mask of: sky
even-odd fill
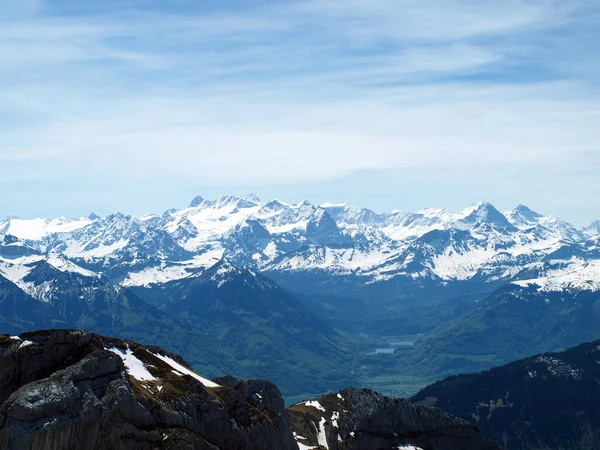
[[[502,210],[521,203],[580,225],[600,218],[600,5],[599,1],[375,0],[105,0],[97,2],[74,0],[0,0],[0,217],[76,216],[120,212],[138,214],[185,206],[196,194],[209,198],[253,192],[265,200],[345,202],[381,211],[444,207],[457,211],[479,200],[490,201]]]

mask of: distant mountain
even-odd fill
[[[357,296],[357,290],[369,290],[374,285],[402,284],[416,286],[426,284],[438,286],[441,293],[446,284],[454,281],[480,289],[480,282],[508,281],[516,274],[562,246],[578,244],[599,235],[597,227],[591,226],[581,230],[556,218],[539,214],[522,205],[503,214],[488,203],[479,203],[459,213],[430,208],[414,213],[395,212],[382,214],[344,204],[311,205],[307,200],[294,205],[278,201],[262,202],[254,195],[241,198],[227,196],[211,201],[198,196],[186,208],[170,210],[161,215],[131,216],[118,213],[101,218],[94,215],[79,219],[45,219],[23,220],[12,218],[0,223],[0,234],[14,236],[33,249],[46,254],[50,252],[62,254],[81,266],[129,287],[154,285],[193,276],[211,266],[225,256],[235,264],[271,274],[286,287],[305,293],[309,289]],[[431,232],[453,233],[454,239],[432,240]],[[345,280],[336,285],[323,279]]]
[[[519,204],[516,208],[511,211],[506,211],[505,215],[508,220],[516,227],[520,229],[525,229],[529,228],[534,227],[540,223],[544,218],[544,216],[532,210],[525,205]]]
[[[595,341],[558,353],[544,354],[520,360],[482,373],[454,376],[429,386],[414,396],[411,401],[425,405],[434,406],[476,424],[483,434],[496,439],[509,450],[544,450],[548,449],[581,450],[597,450],[600,439],[600,341]]]
[[[192,371],[182,358],[161,348],[97,335],[81,330],[51,330],[25,333],[18,336],[0,335],[0,448],[7,450],[35,448],[63,448],[78,450],[101,450],[111,448],[174,450],[243,449],[253,450],[274,449],[284,450],[319,449],[375,450],[380,448],[468,450],[500,450],[497,444],[481,436],[473,426],[437,409],[412,405],[406,400],[390,399],[368,390],[348,389],[314,400],[305,401],[287,410],[277,386],[266,380],[243,381],[227,376],[211,380]]]
[[[600,235],[600,220],[596,220],[592,222],[588,226],[583,229],[583,232],[588,236],[592,237],[596,236],[596,237]]]

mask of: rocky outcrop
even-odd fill
[[[397,448],[408,449],[443,450],[449,449],[474,450],[497,450],[501,448],[498,444],[481,436],[475,427],[467,422],[456,418],[436,408],[430,408],[414,405],[404,399],[392,399],[367,389],[345,389],[337,393],[328,394],[318,399],[300,403],[288,409],[288,415],[295,437],[302,448],[325,448],[329,450],[373,450]]]
[[[496,449],[500,447],[480,437],[473,426],[436,409],[412,405],[404,400],[393,400],[368,390],[349,389],[285,409],[283,399],[276,385],[266,380],[241,381],[229,376],[208,380],[191,371],[182,359],[157,347],[149,347],[125,340],[108,338],[80,330],[53,330],[27,333],[18,336],[0,335],[0,448],[8,450],[110,450],[197,449],[201,450],[248,449],[379,449],[410,445],[424,449]]]
[[[238,390],[208,382],[204,383],[185,372],[186,368],[177,357],[159,349],[79,331],[52,331],[22,334],[18,339],[4,335],[0,341],[0,448],[8,450],[77,449],[140,449],[297,449],[284,413],[268,408],[264,404],[284,404],[278,389],[260,384],[265,402],[249,402],[253,395],[251,385],[245,384]]]

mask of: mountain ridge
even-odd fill
[[[556,353],[539,354],[479,373],[455,375],[428,386],[410,399],[417,404],[435,406],[476,424],[485,435],[495,438],[509,450],[559,449],[572,450],[592,450],[597,448],[600,437],[599,403],[600,389],[598,382],[600,375],[600,341],[596,340]]]
[[[128,286],[162,283],[172,279],[180,279],[206,269],[225,256],[238,265],[252,267],[260,271],[295,274],[305,272],[326,273],[332,276],[351,276],[358,288],[396,278],[403,278],[407,281],[430,277],[443,286],[445,279],[470,280],[480,271],[496,272],[498,278],[509,280],[518,272],[562,247],[576,245],[592,246],[600,231],[594,225],[580,229],[551,216],[543,216],[522,205],[504,215],[489,203],[480,202],[458,213],[429,208],[416,213],[379,213],[345,204],[312,205],[306,200],[294,205],[278,201],[260,202],[256,196],[241,197],[225,196],[213,201],[198,196],[186,208],[167,211],[161,215],[130,216],[115,213],[103,218],[8,220],[0,222],[1,236],[16,238],[41,253],[58,252],[86,269],[105,274],[115,282]],[[464,238],[455,243],[451,240],[428,254],[415,255],[415,250],[435,230],[444,231],[465,231]],[[450,268],[445,261],[449,256],[456,264]],[[522,255],[527,255],[531,261],[523,261]],[[467,239],[470,245],[461,245]]]

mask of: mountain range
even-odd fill
[[[212,202],[197,196],[187,208],[169,210],[161,215],[130,216],[117,213],[102,218],[95,215],[77,219],[60,218],[25,220],[10,218],[0,222],[0,236],[4,237],[3,260],[11,255],[30,258],[26,261],[49,255],[60,255],[87,271],[102,275],[125,287],[146,287],[195,276],[225,257],[236,265],[255,269],[279,279],[287,278],[286,287],[297,286],[308,277],[316,281],[326,273],[327,279],[304,287],[306,291],[319,291],[339,278],[351,280],[346,290],[359,288],[366,291],[387,282],[404,283],[418,286],[430,283],[437,285],[495,283],[517,280],[521,283],[533,282],[549,290],[568,287],[580,288],[597,281],[597,264],[582,266],[580,261],[597,257],[600,228],[597,222],[580,229],[552,216],[543,216],[522,205],[502,214],[489,203],[478,203],[458,213],[429,208],[416,213],[396,212],[381,214],[344,204],[312,205],[306,200],[292,206],[278,201],[260,202],[253,194],[242,198],[226,196]],[[569,270],[554,270],[556,260],[569,261]],[[18,275],[11,276],[5,261],[4,274],[18,283]],[[522,278],[524,272],[537,272],[539,276]]]
[[[96,332],[157,344],[184,355],[195,367],[212,376],[230,372],[241,377],[268,377],[279,384],[286,395],[298,396],[361,383],[365,367],[390,375],[409,374],[431,380],[462,371],[480,370],[543,351],[554,351],[600,337],[600,326],[595,319],[600,313],[600,222],[579,229],[555,217],[542,215],[522,205],[502,213],[489,203],[478,203],[458,213],[430,208],[414,213],[401,212],[381,213],[344,204],[262,202],[253,194],[241,198],[226,196],[214,201],[195,197],[188,207],[169,210],[159,215],[130,216],[118,213],[103,217],[28,219],[8,218],[0,223],[0,321],[5,332],[16,333],[32,329],[55,327],[86,328]],[[410,335],[415,339],[414,350],[365,357],[366,347],[376,340]]]

